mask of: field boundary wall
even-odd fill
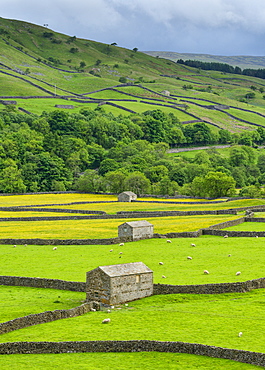
[[[40,354],[51,353],[55,354],[62,353],[109,352],[155,352],[178,353],[182,353],[198,355],[231,360],[243,363],[246,363],[258,366],[265,366],[265,354],[263,353],[219,347],[194,343],[160,341],[142,340],[133,340],[129,341],[86,341],[52,342],[16,342],[0,343],[0,354]]]
[[[32,314],[1,323],[0,324],[0,334],[5,334],[13,331],[32,326],[46,323],[62,319],[80,316],[90,311],[91,311],[92,303],[85,303],[75,308],[66,310],[62,309],[62,310],[47,311],[35,314]]]

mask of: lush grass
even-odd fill
[[[19,221],[4,221],[0,223],[0,232],[1,238],[26,238],[63,239],[95,239],[110,238],[118,236],[118,226],[127,221],[136,221],[144,218],[135,218],[121,219],[100,219],[68,220],[44,221],[27,221],[27,223]],[[238,218],[238,216],[232,215],[204,215],[200,216],[194,216],[162,217],[148,218],[148,221],[153,224],[155,233],[164,234],[171,232],[194,231],[202,228],[206,228],[212,225]],[[66,217],[68,214],[64,214]]]
[[[0,247],[0,258],[2,263],[1,274],[6,275],[52,278],[73,281],[85,281],[86,272],[99,266],[142,261],[154,271],[154,283],[173,284],[194,284],[217,283],[243,281],[263,277],[265,260],[263,238],[228,238],[205,236],[197,239],[191,238],[172,239],[172,243],[167,243],[165,239],[153,239],[127,243],[122,248],[118,245],[58,246],[57,250],[53,252],[53,246],[19,246],[15,247],[6,245]],[[209,271],[209,275],[202,274],[205,269]],[[236,276],[236,271],[241,271],[241,276]],[[197,247],[192,247],[190,243],[195,243]],[[191,256],[193,260],[188,260],[186,256]],[[161,260],[164,265],[158,265]],[[161,277],[166,275],[166,279]]]
[[[143,340],[180,341],[219,346],[229,348],[241,349],[260,352],[265,352],[265,346],[263,335],[265,328],[265,316],[264,312],[265,296],[263,289],[245,293],[214,295],[174,295],[154,296],[129,303],[127,307],[123,306],[119,309],[115,308],[109,313],[102,311],[89,313],[79,317],[61,320],[1,335],[0,342],[27,341],[50,341],[93,340]],[[110,325],[101,325],[102,320],[107,317],[111,317]],[[243,332],[243,337],[238,337],[239,331]]]
[[[66,370],[107,370],[111,369],[120,370],[138,370],[142,369],[149,370],[176,370],[180,370],[184,369],[189,370],[201,369],[206,370],[218,370],[222,369],[237,370],[260,369],[260,367],[227,360],[218,359],[200,356],[174,353],[143,352],[141,353],[97,353],[61,354],[27,355],[10,355],[1,357],[1,369],[6,370],[10,370],[14,368],[14,363],[19,370],[38,369],[52,370],[56,368],[62,368]]]
[[[8,321],[16,318],[49,310],[68,309],[78,306],[83,303],[85,297],[84,293],[50,289],[46,289],[25,287],[20,287],[6,286],[0,285],[0,322]],[[7,300],[10,304],[6,304]]]
[[[225,230],[234,231],[265,231],[265,223],[261,222],[244,222],[244,223],[234,226],[225,229]]]

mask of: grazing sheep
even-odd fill
[[[12,246],[15,248],[16,246],[17,245]]]
[[[192,243],[191,244],[192,247],[196,247],[196,244]]]
[[[124,246],[124,243],[120,243],[119,246]]]
[[[209,274],[209,271],[208,270],[204,270],[204,274]]]
[[[258,236],[257,234],[256,238],[260,237]]]
[[[110,313],[112,311],[108,309],[107,312]]]
[[[27,247],[27,244],[23,245],[26,247]]]
[[[110,252],[113,252],[113,249],[111,249]]]
[[[116,307],[112,306],[111,305],[111,309],[114,309]]]
[[[227,233],[225,236],[224,234],[224,238],[228,238],[228,237]]]
[[[242,332],[239,332],[238,336],[240,337],[244,334]]]
[[[236,276],[238,276],[242,273],[239,271],[237,273],[236,271]]]
[[[120,255],[124,253],[123,252],[119,252]]]
[[[53,250],[57,250],[57,247],[54,247]]]
[[[126,308],[128,305],[126,302],[125,304]]]
[[[162,275],[162,278],[166,278],[166,276]]]
[[[107,318],[103,320],[102,323],[105,324],[109,323],[111,321],[110,318]]]
[[[190,256],[187,257],[188,260],[192,260],[192,257]]]
[[[229,254],[228,257],[231,257],[231,254]]]
[[[159,265],[163,265],[163,262],[159,262]]]
[[[171,240],[167,240],[167,243],[172,243]]]
[[[90,311],[95,312],[96,310],[97,309],[91,308]]]

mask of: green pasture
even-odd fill
[[[31,327],[1,335],[0,342],[35,341],[72,341],[93,340],[140,340],[179,341],[204,344],[236,349],[265,352],[265,345],[263,335],[265,328],[265,315],[264,311],[265,297],[265,292],[261,289],[247,293],[241,293],[214,295],[171,295],[153,296],[131,302],[126,306],[122,305],[119,309],[115,308],[109,313],[103,311],[91,312],[79,317],[66,319]],[[110,317],[111,321],[108,325],[102,325],[102,319]],[[239,332],[243,333],[242,337],[238,337]]]
[[[192,355],[176,353],[141,352],[139,353],[84,353],[29,355],[10,355],[1,357],[1,368],[4,370],[10,370],[14,368],[14,362],[20,370],[37,369],[53,370],[55,368],[62,368],[66,370],[104,370],[108,369],[123,370],[137,370],[141,369],[152,370],[174,370],[178,369],[195,370],[195,369],[212,370],[228,369],[233,370],[243,370],[260,369],[260,367],[228,360]]]
[[[224,229],[224,230],[235,231],[265,231],[265,223],[263,222],[244,222],[244,223]]]
[[[20,287],[0,285],[0,322],[8,321],[20,317],[45,311],[51,311],[59,309],[68,309],[76,307],[82,304],[85,298],[85,293],[73,292],[63,290],[45,289],[40,288]],[[10,304],[6,304],[7,300]]]
[[[171,239],[172,243],[167,243],[166,239],[151,239],[128,243],[122,246],[118,244],[110,245],[95,245],[67,246],[59,245],[57,250],[53,250],[53,246],[19,245],[3,245],[0,249],[0,256],[2,264],[1,275],[21,276],[51,278],[73,281],[85,281],[86,272],[100,266],[141,261],[154,271],[154,282],[165,284],[194,284],[217,283],[243,281],[263,277],[265,260],[263,238],[228,238],[209,236],[204,236],[197,238],[181,238]],[[205,269],[209,270],[209,276],[202,273]],[[241,276],[236,276],[237,271],[241,272]],[[186,259],[189,255],[193,260]],[[190,245],[196,243],[196,248]],[[163,265],[158,264],[163,261]]]

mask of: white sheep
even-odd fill
[[[209,274],[209,271],[208,270],[204,270],[204,274]]]
[[[240,337],[244,334],[242,332],[239,332],[238,336]]]
[[[17,245],[12,246],[15,248],[16,246]]]
[[[172,243],[171,240],[167,240],[167,243]]]
[[[97,309],[91,308],[90,311],[95,312],[96,310]]]
[[[228,238],[228,237],[227,233],[225,236],[224,234],[224,238]]]
[[[187,257],[188,260],[192,260],[192,257],[190,256]]]
[[[124,246],[124,243],[120,243],[119,246]]]
[[[119,252],[120,255],[124,253],[123,252]]]
[[[159,262],[159,265],[163,265],[163,262]]]
[[[112,306],[111,305],[111,309],[114,309],[116,307]]]
[[[166,278],[166,276],[162,275],[162,278]]]
[[[196,247],[196,244],[192,243],[191,244],[192,247]]]
[[[111,249],[110,252],[113,252],[113,249]]]
[[[111,321],[110,318],[107,318],[103,320],[102,323],[105,324],[109,323]]]
[[[54,247],[53,250],[57,250],[57,247]]]
[[[112,311],[108,309],[107,312],[110,313]]]
[[[126,302],[125,304],[126,308],[128,305]]]
[[[231,257],[231,254],[228,254],[228,257]]]
[[[242,273],[239,271],[237,273],[236,271],[236,276],[238,276]]]

